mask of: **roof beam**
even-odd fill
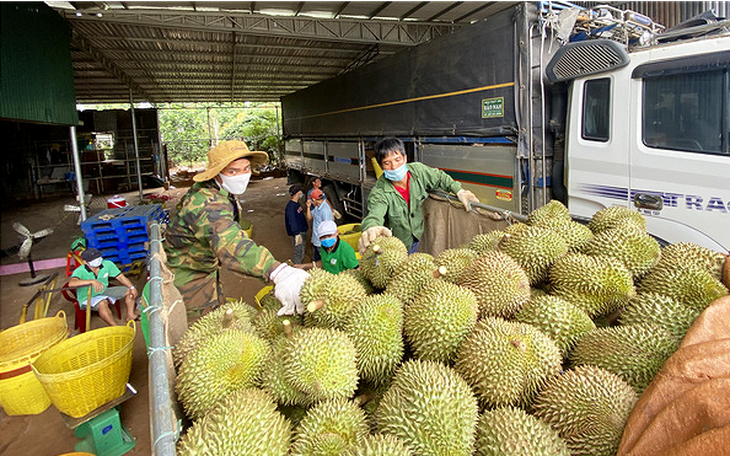
[[[460,1],[459,2],[455,2],[446,8],[442,10],[426,20],[428,22],[430,22],[440,17],[450,11],[459,6],[464,2]]]
[[[399,18],[401,21],[407,18],[412,14],[419,10],[428,4],[429,3],[425,1],[420,3],[410,10],[405,13]]]
[[[374,18],[381,12],[391,4],[393,2],[384,2],[369,15],[369,19],[371,20]]]
[[[472,15],[489,7],[495,4],[495,2],[488,2],[478,7],[459,17],[454,20],[454,22],[461,22],[465,19]]]
[[[336,12],[334,16],[335,19],[338,19],[339,17],[346,8],[350,3],[350,1],[344,1],[346,2],[342,2],[342,3]]]
[[[276,17],[253,14],[196,12],[132,10],[107,10],[101,18],[89,15],[78,17],[72,12],[66,11],[62,12],[65,19],[72,23],[82,22],[137,25],[182,30],[236,32],[241,35],[270,36],[350,43],[387,44],[402,46],[413,46],[453,31],[463,25],[451,24],[436,24],[420,22],[401,22],[370,20],[342,19],[327,19],[300,17]]]

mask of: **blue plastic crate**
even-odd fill
[[[110,230],[121,231],[139,226],[146,227],[149,222],[161,219],[163,212],[161,204],[151,204],[153,205],[130,206],[112,209],[107,209],[89,218],[81,224],[81,228],[87,236],[92,233],[104,230]],[[108,216],[113,217],[105,220]]]

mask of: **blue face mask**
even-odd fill
[[[326,248],[329,248],[335,245],[337,239],[336,237],[332,237],[332,238],[321,239],[320,241],[322,246]]]
[[[394,170],[385,170],[383,171],[385,178],[391,181],[396,182],[403,180],[408,172],[407,163],[404,164]]]

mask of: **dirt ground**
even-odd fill
[[[34,261],[65,257],[72,239],[83,232],[76,224],[74,215],[68,216],[62,206],[73,203],[73,197],[30,204],[16,209],[4,210],[0,221],[2,249],[6,252],[18,243],[19,237],[12,228],[12,222],[19,221],[34,232],[47,227],[54,227],[55,231],[33,247],[32,254]],[[53,456],[73,452],[77,439],[63,421],[59,412],[52,406],[43,413],[31,416],[9,416],[0,411],[0,455]],[[242,198],[243,217],[253,222],[253,239],[259,244],[266,246],[278,260],[285,261],[292,256],[291,242],[284,229],[284,209],[289,198],[286,178],[267,178],[263,180],[253,180]],[[130,382],[138,392],[136,396],[128,400],[120,407],[121,421],[138,443],[128,455],[149,455],[151,446],[148,393],[148,366],[143,336],[138,329],[135,341]],[[38,286],[20,287],[17,282],[30,276],[28,272],[0,276],[0,288],[2,295],[0,302],[0,328],[5,329],[18,323],[22,307],[36,292]],[[226,296],[242,297],[249,302],[265,283],[257,279],[240,277],[224,272],[222,278]],[[54,315],[60,310],[65,310],[72,337],[78,332],[73,329],[73,306],[57,293],[51,299],[48,316]],[[162,193],[171,197],[165,207],[174,211],[174,205],[188,188],[180,188],[145,190],[145,194]],[[94,196],[90,216],[105,208],[107,196]],[[65,267],[38,272],[44,274],[59,272],[56,288],[65,284]],[[5,265],[22,262],[15,253],[0,257],[0,264]],[[142,290],[146,275],[128,277]],[[137,192],[123,194],[131,205],[139,201]],[[94,314],[91,324],[92,329],[102,327],[104,323]],[[306,260],[311,253],[308,249]]]

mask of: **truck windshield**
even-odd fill
[[[726,85],[727,69],[654,77],[644,79],[643,114],[643,142],[647,147],[696,152],[729,154],[727,132],[727,118],[728,94]]]

